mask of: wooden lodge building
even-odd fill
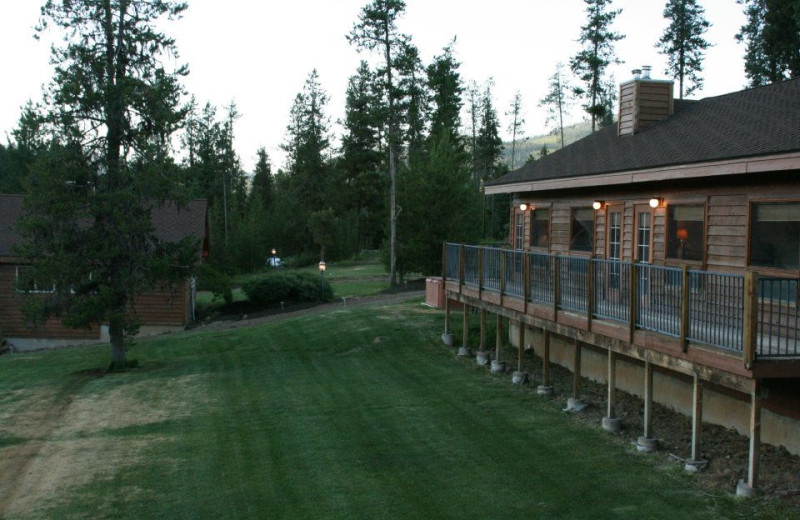
[[[483,325],[487,311],[509,321],[509,335],[520,350],[531,345],[543,360],[542,393],[549,391],[548,365],[556,362],[574,370],[576,382],[571,404],[578,398],[580,376],[604,382],[608,388],[606,429],[620,427],[613,410],[616,388],[644,397],[644,430],[638,444],[643,451],[657,445],[658,431],[652,431],[650,412],[654,400],[693,417],[691,453],[680,454],[700,466],[698,447],[704,421],[734,427],[750,438],[749,473],[737,492],[748,493],[757,486],[760,440],[800,453],[800,324],[798,320],[800,264],[800,79],[696,101],[673,100],[673,82],[637,77],[621,85],[617,123],[487,184],[485,194],[512,194],[509,247],[497,248],[445,243],[443,260],[445,300],[463,303],[465,323],[470,309],[480,309]]]
[[[27,350],[95,342],[108,342],[107,325],[103,324],[87,329],[73,329],[63,326],[58,318],[50,318],[46,323],[36,326],[28,322],[20,309],[25,297],[47,297],[47,290],[23,290],[18,283],[20,270],[26,266],[15,255],[14,249],[21,239],[14,227],[23,210],[22,195],[0,195],[0,338],[15,350]],[[139,295],[134,304],[137,313],[142,321],[139,334],[146,335],[182,329],[194,319],[196,290],[192,278],[169,287]],[[206,257],[209,251],[207,202],[203,200],[191,200],[182,208],[170,203],[152,208],[151,215],[156,237],[161,241],[176,242],[186,237],[195,237],[198,241],[198,258]]]

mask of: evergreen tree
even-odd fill
[[[679,86],[679,98],[683,99],[684,95],[688,95],[704,85],[700,74],[703,70],[704,53],[710,45],[702,36],[711,25],[704,17],[705,10],[694,0],[668,0],[663,13],[664,17],[670,22],[656,45],[660,52],[668,57],[668,63],[665,73],[677,78]]]
[[[342,138],[342,154],[338,166],[341,180],[339,184],[342,193],[337,199],[342,203],[342,210],[353,213],[355,222],[354,253],[358,253],[364,246],[376,247],[381,236],[383,216],[383,180],[380,174],[383,163],[383,155],[381,151],[381,128],[383,121],[381,110],[380,93],[375,76],[366,62],[362,61],[356,73],[349,79],[346,96],[344,127],[345,132]]]
[[[273,197],[273,178],[271,168],[272,168],[269,156],[264,147],[257,149],[257,161],[254,170],[252,181],[252,188],[250,194],[251,199],[257,194],[260,202],[265,210],[269,209],[271,205]]]
[[[424,160],[425,154],[426,131],[430,114],[430,93],[427,87],[427,80],[426,71],[422,64],[418,49],[411,42],[405,41],[402,46],[402,51],[398,56],[396,61],[398,76],[398,107],[399,119],[403,122],[400,126],[401,140],[406,146],[406,162],[409,167],[414,167]]]
[[[516,153],[516,144],[517,136],[523,136],[525,131],[521,128],[525,121],[522,112],[522,106],[521,95],[518,90],[514,98],[509,106],[509,110],[506,115],[512,117],[508,129],[512,136],[511,169],[515,169]]]
[[[26,240],[22,251],[33,264],[32,277],[55,282],[56,291],[43,310],[61,313],[63,323],[76,328],[108,322],[112,367],[126,366],[125,342],[139,327],[131,305],[136,295],[149,287],[187,277],[195,261],[198,244],[167,244],[154,238],[150,207],[175,196],[176,182],[157,178],[165,173],[148,168],[134,168],[131,163],[152,153],[154,143],[166,149],[171,134],[186,114],[178,101],[182,92],[179,81],[187,69],[166,70],[163,64],[173,61],[165,57],[177,55],[173,40],[161,32],[162,20],[181,16],[187,5],[167,0],[75,0],[68,2],[49,0],[42,6],[39,32],[51,26],[64,30],[64,43],[51,49],[55,77],[49,88],[48,120],[55,138],[48,151],[38,162],[25,201],[25,212],[19,228]]]
[[[584,47],[570,61],[571,70],[584,83],[585,87],[573,89],[576,95],[585,97],[584,108],[591,118],[592,131],[596,130],[598,121],[607,115],[607,108],[601,101],[606,92],[603,77],[609,65],[621,63],[616,57],[613,43],[625,37],[610,30],[611,26],[621,10],[607,10],[612,0],[584,0],[588,19],[586,25],[582,26],[579,41]]]
[[[475,156],[481,180],[486,181],[496,178],[499,173],[498,166],[503,150],[503,142],[499,135],[499,121],[493,105],[492,93],[493,81],[489,80],[485,85],[481,103],[480,126],[477,134]]]
[[[313,70],[307,79],[301,92],[297,94],[290,112],[290,122],[287,128],[287,141],[281,146],[287,153],[287,173],[290,179],[293,195],[290,200],[296,205],[290,213],[298,221],[296,231],[301,236],[310,237],[308,207],[319,212],[328,206],[330,178],[330,169],[326,159],[330,145],[328,118],[324,112],[329,97],[320,84],[317,72]],[[310,252],[307,244],[302,244],[301,251]],[[305,219],[297,218],[301,215],[308,215]]]
[[[550,125],[554,125],[553,132],[560,136],[560,146],[562,149],[565,145],[564,138],[564,118],[568,116],[571,103],[571,87],[567,78],[563,72],[564,65],[558,62],[555,73],[550,78],[548,85],[548,91],[544,98],[540,99],[539,106],[545,108],[547,112],[546,124]]]
[[[463,102],[462,95],[464,90],[460,75],[458,71],[460,64],[454,56],[455,37],[452,42],[444,48],[441,55],[434,57],[433,61],[427,68],[427,85],[430,92],[433,108],[430,118],[430,136],[435,137],[441,136],[443,132],[447,132],[454,145],[460,135],[460,114]]]
[[[740,4],[744,4],[747,22],[736,36],[737,41],[746,45],[745,64],[745,72],[750,81],[751,86],[759,86],[800,76],[800,6],[796,0],[737,0]]]
[[[390,283],[393,288],[397,285],[397,228],[397,162],[400,143],[398,114],[397,107],[398,93],[395,82],[396,67],[395,62],[398,53],[404,50],[403,43],[409,39],[397,31],[396,20],[405,10],[405,2],[401,0],[373,0],[359,13],[359,21],[347,37],[348,41],[360,50],[379,51],[384,62],[379,74],[383,79],[388,124],[387,136],[389,159],[389,203],[390,251],[389,255],[390,273]]]

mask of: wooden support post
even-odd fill
[[[523,354],[525,334],[525,328],[524,324],[521,320],[517,322],[518,328],[518,363],[517,370],[521,372],[523,369],[522,365],[523,361]]]
[[[652,427],[651,423],[652,417],[653,391],[653,367],[649,360],[645,360],[645,377],[644,400],[644,419],[643,417],[644,429],[643,436],[648,439],[652,438]]]
[[[543,350],[542,354],[543,370],[543,379],[542,386],[551,386],[550,377],[550,332],[546,330],[543,330]]]
[[[450,300],[447,296],[446,290],[445,293],[445,334],[450,334],[452,330],[451,325],[451,305]]]
[[[748,479],[747,483],[752,491],[757,488],[760,459],[761,415],[761,385],[759,380],[754,380],[751,396],[750,425],[749,462],[748,475]]]
[[[495,350],[495,359],[499,361],[501,358],[501,351],[503,343],[503,319],[501,315],[497,313],[496,318],[496,327]]]
[[[701,433],[703,409],[702,410],[703,394],[703,384],[699,376],[695,371],[693,383],[693,402],[692,427],[691,461],[700,461],[699,447],[701,439]]]
[[[744,295],[743,350],[743,360],[745,368],[749,370],[756,358],[756,349],[758,325],[758,277],[757,273],[751,272],[745,272],[744,287]]]
[[[523,286],[522,290],[523,304],[523,312],[527,314],[528,310],[528,305],[530,293],[530,256],[525,252],[520,252],[523,264]]]
[[[608,366],[607,368],[608,372],[607,377],[608,381],[607,396],[608,403],[607,404],[607,418],[615,418],[615,400],[616,394],[615,390],[616,384],[616,353],[609,349],[608,354]]]
[[[575,339],[574,344],[573,369],[573,393],[572,397],[576,400],[579,399],[581,374],[581,342]]]
[[[479,300],[482,299],[483,288],[484,284],[484,270],[483,266],[484,254],[484,246],[480,246],[478,254],[479,254],[478,261],[478,276],[479,274],[478,283],[478,296]]]
[[[486,326],[487,312],[485,309],[481,309],[480,314],[480,345],[479,349],[484,352],[486,343]]]

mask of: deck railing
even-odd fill
[[[585,314],[595,320],[605,320],[627,324],[633,328],[656,332],[676,338],[685,346],[690,342],[705,344],[738,353],[749,363],[756,357],[800,356],[800,320],[798,316],[798,281],[794,279],[760,278],[754,273],[721,273],[603,259],[447,243],[444,248],[443,268],[445,277],[462,285],[541,305],[552,306],[559,310]]]

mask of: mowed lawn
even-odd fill
[[[398,305],[345,309],[233,330],[180,333],[138,343],[129,353],[141,366],[125,373],[101,376],[95,369],[107,363],[106,347],[89,347],[0,357],[0,518],[231,519],[601,519],[750,518],[760,505],[702,492],[678,468],[657,467],[654,457],[644,456],[595,427],[586,425],[559,411],[561,398],[540,398],[533,389],[511,385],[508,376],[493,376],[441,344],[442,312],[426,308],[417,300]]]

